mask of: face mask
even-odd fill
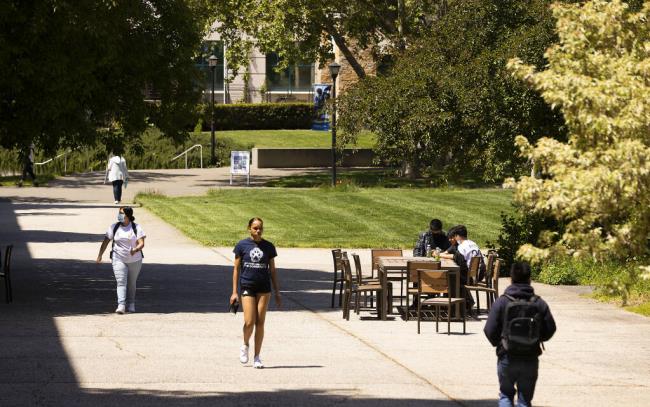
[[[124,222],[125,217],[124,213],[118,213],[117,219],[120,223]]]

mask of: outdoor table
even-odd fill
[[[421,257],[405,257],[379,256],[377,260],[380,283],[383,289],[378,302],[378,308],[380,312],[379,318],[386,321],[389,307],[388,300],[388,274],[399,274],[402,278],[407,272],[407,265],[408,261],[437,261],[433,258]],[[441,258],[441,270],[446,270],[455,276],[455,290],[454,297],[459,297],[460,293],[460,268],[453,260]],[[456,306],[456,315],[460,315],[458,306]]]

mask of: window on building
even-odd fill
[[[314,63],[308,63],[294,64],[279,72],[275,70],[280,61],[279,56],[275,53],[270,53],[266,55],[266,77],[268,90],[272,91],[293,92],[311,92],[314,81]]]
[[[196,64],[202,73],[201,77],[204,78],[202,88],[207,92],[211,92],[212,86],[212,75],[208,63],[208,59],[211,55],[215,55],[218,59],[218,63],[215,69],[216,78],[215,79],[215,91],[223,91],[224,87],[224,50],[223,43],[219,41],[220,42],[207,42],[203,43],[200,54],[197,59]]]

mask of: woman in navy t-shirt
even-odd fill
[[[263,368],[260,353],[264,335],[264,326],[266,314],[271,295],[271,286],[273,286],[277,306],[281,307],[281,299],[276,274],[274,259],[277,255],[274,245],[270,242],[262,239],[263,227],[263,221],[259,218],[251,218],[248,223],[248,230],[251,237],[238,242],[234,249],[235,259],[233,274],[233,290],[230,300],[231,304],[235,303],[240,295],[244,313],[244,325],[243,329],[244,343],[240,349],[240,362],[244,364],[249,361],[249,340],[255,328],[254,368]]]

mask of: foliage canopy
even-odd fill
[[[169,136],[180,139],[186,136],[181,127],[186,125],[196,103],[194,53],[201,40],[204,24],[194,2],[175,0],[67,2],[56,0],[31,1],[9,0],[0,5],[0,144],[7,148],[23,148],[33,142],[50,153],[58,148],[92,144],[100,138],[107,143],[120,144],[122,139],[136,138],[150,124],[155,124]],[[158,104],[145,103],[143,91],[146,87],[155,90],[159,97]]]
[[[553,112],[537,93],[512,77],[506,68],[507,60],[519,54],[530,64],[541,67],[545,65],[544,51],[556,38],[553,31],[554,23],[549,7],[550,0],[458,0],[450,3],[445,15],[433,23],[427,34],[401,54],[390,75],[366,78],[340,98],[340,126],[348,135],[341,141],[347,143],[364,127],[378,134],[378,151],[383,159],[394,164],[407,163],[415,177],[422,170],[453,173],[475,170],[487,180],[498,179],[516,172],[522,162],[515,157],[514,136],[525,132],[535,138],[545,134],[563,138],[562,115]]]
[[[550,230],[536,246],[526,244],[518,251],[521,256],[531,259],[539,259],[558,254],[567,254],[579,257],[589,256],[599,260],[610,258],[625,259],[647,253],[650,227],[650,94],[650,2],[645,2],[640,11],[630,11],[627,5],[619,0],[593,0],[580,5],[553,5],[553,12],[557,19],[558,44],[550,47],[546,54],[550,68],[540,72],[516,58],[509,64],[516,76],[537,88],[548,103],[560,108],[565,118],[569,133],[568,143],[545,137],[532,144],[523,137],[517,137],[517,143],[525,156],[534,162],[537,176],[523,177],[515,184],[515,200],[530,211],[550,215],[564,223],[566,230],[560,235]]]
[[[366,73],[354,54],[355,47],[372,50],[376,58],[394,53],[396,49],[402,49],[414,39],[419,38],[439,13],[444,12],[447,0],[392,0],[379,2],[371,0],[218,0],[209,2],[211,14],[218,23],[215,28],[228,47],[229,65],[236,67],[248,63],[249,51],[254,44],[263,52],[275,52],[279,54],[281,62],[280,68],[284,68],[289,64],[304,60],[318,61],[324,64],[333,57],[332,41],[338,46],[359,77],[364,77]]]

